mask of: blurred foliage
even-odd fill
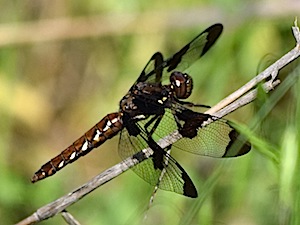
[[[198,1],[194,0],[184,1],[74,1],[0,1],[0,124],[0,212],[1,224],[13,224],[28,216],[40,207],[69,192],[95,175],[121,161],[117,152],[118,138],[112,139],[99,148],[52,177],[33,185],[29,179],[39,167],[66,147],[108,113],[117,111],[119,101],[135,80],[148,60],[155,51],[162,51],[167,58],[212,23],[221,22],[225,27],[224,33],[207,55],[187,70],[194,77],[194,91],[189,101],[209,105],[213,105],[245,83],[270,64],[294,47],[295,43],[291,31],[291,25],[300,8],[296,2],[266,1]],[[257,118],[257,113],[269,98],[269,95],[233,113],[229,118],[249,126],[254,119],[260,125],[248,135],[254,144],[252,152],[245,156],[233,159],[210,159],[180,152],[175,156],[193,179],[200,195],[198,199],[189,199],[170,192],[159,191],[151,208],[146,210],[153,189],[132,172],[128,172],[110,182],[68,209],[82,224],[234,224],[245,225],[268,224],[299,224],[299,142],[299,82],[290,90],[283,90],[284,94],[266,116]],[[95,35],[89,26],[64,27],[61,19],[75,20],[80,18],[93,24],[100,18],[94,16],[101,16],[99,26],[105,32]],[[59,215],[40,224],[65,224]],[[297,61],[281,71],[280,77],[285,78],[296,65]],[[29,29],[43,23],[43,33],[38,29]],[[65,34],[55,38],[55,32]],[[71,35],[78,30],[81,36]],[[54,21],[56,25],[44,23]]]

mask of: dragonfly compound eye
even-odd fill
[[[173,71],[170,77],[170,81],[175,94],[178,99],[184,99],[188,98],[191,94],[193,86],[193,82],[191,77],[188,74],[179,72],[177,71]]]

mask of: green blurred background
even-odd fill
[[[108,113],[117,111],[119,101],[135,80],[154,52],[160,51],[169,57],[207,27],[217,22],[223,23],[225,30],[221,37],[207,55],[187,70],[194,79],[194,91],[189,100],[198,103],[213,105],[249,80],[296,45],[290,29],[295,17],[300,15],[300,5],[298,1],[203,1],[197,0],[177,1],[97,1],[93,0],[79,1],[42,1],[38,0],[0,1],[0,195],[0,224],[13,224],[32,214],[36,209],[66,194],[99,173],[120,161],[117,150],[118,138],[114,138],[54,176],[33,185],[30,181],[31,176],[43,164],[69,145]],[[82,224],[220,224],[243,225],[274,224],[299,224],[299,152],[298,141],[298,82],[265,118],[259,118],[260,126],[253,135],[264,141],[264,145],[255,144],[252,152],[245,156],[233,159],[213,159],[180,152],[175,156],[192,178],[201,196],[197,199],[190,199],[167,191],[159,191],[152,207],[146,210],[153,189],[130,170],[103,186],[68,209]],[[246,125],[250,125],[264,100],[260,100],[231,114],[228,118]],[[59,215],[40,224],[66,224]],[[283,71],[280,76],[285,76],[297,65],[297,61]],[[272,152],[262,146],[272,146]],[[276,158],[275,162],[270,157],[273,153]]]

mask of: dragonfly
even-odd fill
[[[119,112],[110,113],[105,116],[94,126],[58,155],[43,165],[34,175],[31,180],[33,183],[53,175],[67,165],[75,161],[80,157],[85,155],[108,140],[119,134],[119,141],[118,150],[122,159],[134,156],[141,162],[131,169],[147,182],[153,186],[189,197],[194,198],[198,196],[196,188],[190,177],[180,164],[171,156],[170,149],[180,149],[194,154],[220,158],[241,156],[251,151],[251,143],[239,139],[240,135],[233,127],[230,121],[208,114],[197,112],[196,108],[209,106],[196,104],[185,100],[191,95],[193,88],[193,81],[191,76],[184,71],[211,48],[222,33],[223,25],[218,23],[207,28],[172,56],[164,60],[162,53],[156,52],[150,59],[133,85],[119,103]],[[179,140],[165,148],[157,143],[160,139],[170,134],[177,130],[181,136]],[[240,142],[239,149],[232,150],[234,144]],[[142,152],[138,158],[137,152]],[[140,160],[146,156],[146,160]]]

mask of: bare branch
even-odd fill
[[[70,225],[80,225],[80,224],[69,212],[65,211],[63,211],[62,214],[62,216],[66,222]]]
[[[76,202],[83,197],[95,189],[121,174],[138,163],[138,160],[133,160],[131,157],[110,168],[95,177],[85,184],[81,186],[75,190],[53,202],[46,205],[40,208],[33,214],[29,217],[17,224],[18,225],[32,224],[32,223],[41,221],[52,217],[66,209],[67,207]]]
[[[220,118],[253,101],[256,97],[257,92],[256,87],[259,83],[263,83],[266,93],[272,90],[281,82],[277,79],[277,75],[280,69],[284,67],[300,56],[300,33],[295,20],[295,26],[293,27],[293,31],[296,41],[296,47],[290,51],[265,70],[250,81],[238,90],[230,95],[215,106],[205,112],[214,115]],[[141,153],[143,150],[134,156],[129,158],[110,168],[98,175],[80,187],[68,194],[38,209],[37,211],[27,218],[18,223],[18,225],[32,224],[52,217],[63,211],[69,206],[91,192],[129,169],[139,163],[135,156]],[[177,130],[171,134],[158,141],[158,144],[164,149],[181,138],[181,136]]]

